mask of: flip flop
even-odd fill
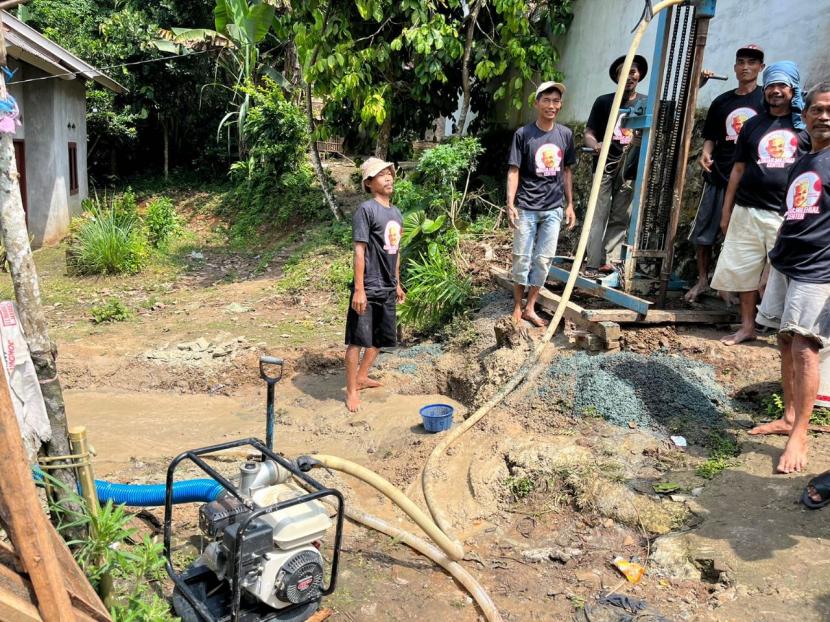
[[[818,509],[822,508],[830,503],[830,470],[810,480],[802,495],[801,502],[810,509]],[[821,502],[816,502],[811,499],[808,493],[808,486],[812,486],[821,497]]]

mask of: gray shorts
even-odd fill
[[[725,191],[726,190],[705,181],[698,208],[689,236],[690,241],[699,246],[714,246],[721,234],[720,224]]]
[[[757,324],[777,329],[782,333],[797,334],[812,340],[822,349],[830,344],[830,284],[805,283],[789,278],[771,266],[769,278],[756,318]]]

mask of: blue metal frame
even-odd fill
[[[601,295],[604,299],[641,314],[645,315],[653,303],[624,292],[620,290],[607,287],[597,281],[578,276],[576,282],[576,286],[585,290],[592,290]],[[549,278],[562,282],[567,281],[570,271],[556,266],[551,266],[549,274]]]

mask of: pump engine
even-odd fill
[[[235,486],[217,474],[217,479],[226,489],[216,499],[201,506],[199,510],[199,528],[209,542],[195,562],[181,575],[176,574],[168,560],[168,571],[176,584],[173,599],[174,608],[184,622],[247,621],[303,622],[318,609],[322,596],[333,592],[342,526],[342,512],[338,510],[332,566],[326,586],[326,563],[321,552],[326,535],[335,524],[326,508],[318,499],[330,495],[336,497],[338,509],[342,511],[342,498],[339,492],[321,486],[290,462],[273,454],[252,438],[249,443],[264,451],[262,461],[248,461],[240,466],[239,485]],[[295,473],[317,490],[310,493],[287,483]],[[169,520],[165,514],[165,546],[169,553]],[[213,470],[199,459],[200,466]],[[195,450],[179,457],[185,457],[201,450]]]

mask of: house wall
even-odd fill
[[[720,74],[729,76],[729,82],[711,81],[699,92],[698,105],[706,108],[718,94],[737,86],[733,70],[735,49],[746,43],[756,43],[765,49],[767,63],[791,59],[800,66],[803,85],[810,85],[830,75],[830,62],[827,58],[826,46],[819,44],[830,38],[830,0],[791,0],[772,2],[765,0],[718,0],[715,16],[711,22],[703,66]],[[643,10],[643,0],[582,0],[574,3],[575,15],[572,25],[565,37],[556,43],[561,55],[560,69],[565,73],[564,83],[568,89],[560,116],[563,122],[586,121],[595,97],[613,91],[616,85],[608,77],[608,67],[613,59],[627,51],[632,39],[631,31],[636,25]],[[638,52],[651,61],[654,48],[657,19],[648,28]],[[525,109],[519,117],[513,113],[504,111],[513,126],[533,119],[532,110]],[[647,84],[641,84],[640,92],[647,93]]]
[[[20,113],[21,124],[25,117],[25,99],[23,96],[23,85],[18,85],[13,82],[7,85],[7,91],[17,102]],[[22,75],[21,63],[12,57],[7,58],[9,70],[16,71],[15,78]],[[25,125],[22,125],[17,128],[13,138],[16,140],[25,140]]]
[[[28,226],[34,247],[58,243],[68,232],[71,215],[81,212],[81,201],[87,197],[85,87],[81,81],[52,78],[45,80],[14,86],[23,115],[26,161],[28,204]],[[68,144],[71,140],[77,143],[79,190],[77,194],[70,194]],[[23,80],[45,76],[43,71],[24,63],[22,69]]]

